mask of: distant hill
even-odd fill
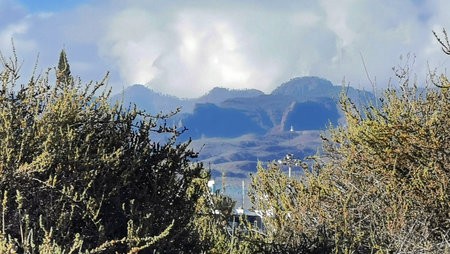
[[[325,97],[333,99],[338,99],[340,91],[343,89],[339,86],[335,86],[329,81],[321,78],[315,77],[297,77],[299,78],[294,78],[289,81],[282,84],[274,90],[271,94],[290,98],[298,102],[302,102],[310,100],[321,97]]]
[[[238,137],[249,133],[258,134],[262,134],[266,131],[250,118],[242,111],[231,108],[223,108],[211,103],[207,103],[205,104],[196,104],[196,106],[193,113],[188,115],[184,120],[184,124],[189,130],[188,135],[195,139],[203,137]]]
[[[140,84],[136,84],[126,88],[122,93],[117,94],[112,97],[112,102],[119,101],[123,101],[125,105],[136,104],[139,108],[144,109],[148,112],[154,114],[162,112],[169,112],[181,107],[183,113],[192,113],[196,104],[202,103],[202,104],[206,103],[219,104],[231,98],[249,98],[265,94],[263,92],[255,89],[231,89],[216,87],[206,94],[196,99],[181,99],[174,96],[162,94],[154,91],[149,87]]]
[[[329,98],[338,101],[342,93],[344,93],[356,103],[366,103],[375,99],[374,95],[370,92],[353,88],[354,87],[334,85],[328,80],[322,78],[311,76],[306,77],[300,77],[294,78],[280,85],[280,86],[273,90],[271,94],[281,96],[288,98],[288,97],[298,102],[301,102],[315,100],[319,98]]]
[[[322,130],[326,128],[329,124],[337,125],[340,115],[335,100],[325,98],[321,100],[302,102],[304,103],[295,102],[286,112],[285,116],[280,124],[280,128],[284,131],[289,131],[291,127],[295,130],[299,131],[306,130]]]
[[[227,99],[238,98],[246,98],[259,96],[264,94],[263,92],[255,89],[229,89],[225,88],[215,87],[209,92],[205,95],[201,97],[196,100],[197,103],[211,103],[218,104],[223,102],[227,100]]]
[[[284,98],[286,97],[275,95],[268,95],[264,94],[256,97],[246,98],[235,98],[227,100],[220,104],[221,107],[228,108],[232,108],[237,109],[244,112],[251,118],[260,123],[260,125],[268,131],[273,128],[277,126],[281,123],[282,117],[285,112],[289,107],[292,103],[293,100]]]
[[[140,108],[150,113],[155,114],[162,112],[167,113],[181,107],[182,113],[169,120],[172,125],[182,125],[188,128],[183,139],[191,138],[196,139],[203,137],[231,138],[250,134],[261,135],[282,133],[289,130],[291,126],[296,130],[323,130],[330,124],[336,125],[341,117],[338,107],[339,98],[341,93],[346,93],[356,104],[362,104],[375,100],[373,94],[350,87],[335,86],[328,80],[318,77],[298,77],[281,84],[268,95],[256,89],[230,89],[216,87],[203,96],[195,99],[181,99],[176,97],[155,92],[148,87],[141,85],[134,85],[127,88],[120,94],[114,96],[112,101],[123,100],[125,105],[134,103]]]
[[[223,88],[215,88],[203,96],[195,99],[180,99],[176,97],[162,94],[153,91],[148,87],[140,85],[134,85],[127,88],[120,94],[114,96],[112,100],[123,100],[125,104],[134,103],[140,108],[154,114],[161,112],[169,112],[181,106],[183,112],[170,120],[169,124],[185,126],[189,129],[181,136],[181,140],[193,139],[192,146],[200,152],[199,160],[209,164],[215,177],[223,171],[231,178],[246,178],[249,172],[255,172],[257,160],[268,162],[282,158],[287,153],[293,153],[296,158],[302,158],[315,153],[320,143],[320,134],[330,123],[336,125],[342,116],[338,108],[339,95],[344,92],[358,104],[363,104],[374,100],[374,94],[349,87],[335,86],[328,80],[317,77],[299,77],[290,80],[280,85],[269,94],[253,89],[236,90]]]
[[[150,113],[155,114],[162,112],[167,113],[181,107],[184,112],[188,112],[192,111],[195,101],[187,99],[181,99],[174,96],[166,95],[156,92],[149,88],[143,85],[136,84],[126,88],[123,92],[112,96],[111,102],[119,101],[123,101],[124,105],[136,104],[140,109],[143,109]]]

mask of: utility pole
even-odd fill
[[[245,203],[244,198],[245,200],[245,182],[243,179],[242,184],[242,206],[236,209],[237,214],[241,215],[245,213],[244,207]]]
[[[242,184],[242,207],[244,210],[245,195],[245,182],[243,179]]]

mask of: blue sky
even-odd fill
[[[58,12],[72,9],[79,5],[90,1],[88,0],[19,0],[19,1],[26,9],[32,13],[45,12]]]
[[[137,83],[145,84],[158,91],[182,97],[198,97],[215,86],[234,88],[256,88],[268,93],[281,83],[298,76],[311,75],[327,78],[337,85],[344,80],[351,85],[360,88],[373,89],[366,75],[380,88],[386,87],[393,77],[392,67],[406,64],[407,55],[415,56],[409,61],[420,83],[424,83],[428,70],[446,71],[450,58],[443,55],[432,34],[432,30],[441,31],[444,27],[450,30],[450,0],[403,0],[399,1],[385,0],[320,0],[316,1],[222,0],[215,1],[203,0],[192,1],[184,0],[163,1],[159,0],[39,0],[0,0],[0,51],[5,55],[11,54],[11,38],[24,64],[24,71],[32,69],[38,55],[41,71],[56,65],[60,50],[64,48],[67,52],[73,73],[85,80],[100,80],[107,70],[111,73],[110,84],[116,92],[127,86]]]

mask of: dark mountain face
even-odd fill
[[[276,88],[270,95],[261,95],[256,97],[246,98],[235,98],[226,100],[219,105],[222,107],[238,109],[247,112],[246,114],[260,119],[256,121],[263,128],[272,133],[277,132],[279,133],[290,129],[291,124],[295,130],[323,130],[330,123],[337,124],[339,118],[338,103],[339,95],[343,92],[342,87],[333,85],[330,81],[316,77],[304,77],[292,79]],[[352,92],[351,96],[357,97],[359,95],[351,89],[347,89]],[[254,112],[264,112],[264,114],[260,114],[256,117]]]
[[[268,130],[280,124],[283,115],[285,111],[289,106],[293,102],[291,98],[287,99],[283,96],[273,95],[260,95],[260,96],[249,98],[235,98],[227,100],[220,104],[221,107],[232,108],[247,112],[247,115],[252,116],[260,117],[259,122],[264,129]]]
[[[209,103],[207,104],[197,104],[194,110],[193,114],[187,116],[184,120],[184,124],[189,130],[185,133],[195,139],[202,137],[225,137],[229,138],[241,136],[249,133],[262,134],[264,133],[264,129],[251,119],[242,111],[231,108],[221,108],[214,104]]]
[[[300,103],[294,103],[290,110],[286,112],[286,117],[282,120],[284,120],[281,125],[283,131],[290,131],[291,127],[296,131],[311,130],[322,130],[326,128],[329,124],[337,125],[340,115],[338,111],[337,106],[335,101],[330,99],[324,99],[321,101],[311,101]]]

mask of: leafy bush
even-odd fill
[[[65,52],[62,50],[55,80],[51,76],[52,69],[38,76],[33,75],[25,85],[18,85],[20,75],[16,57],[1,58],[3,66],[0,72],[0,192],[3,202],[2,211],[0,248],[15,249],[20,252],[33,253],[79,252],[100,253],[128,252],[135,253],[141,250],[179,253],[192,251],[199,247],[198,236],[191,223],[195,215],[196,204],[205,189],[208,172],[203,169],[201,164],[191,163],[197,154],[189,148],[189,142],[177,143],[177,138],[182,131],[167,126],[166,121],[172,114],[152,116],[134,107],[125,108],[120,103],[110,106],[108,89],[104,89],[106,78],[98,83],[83,84],[71,75]]]

